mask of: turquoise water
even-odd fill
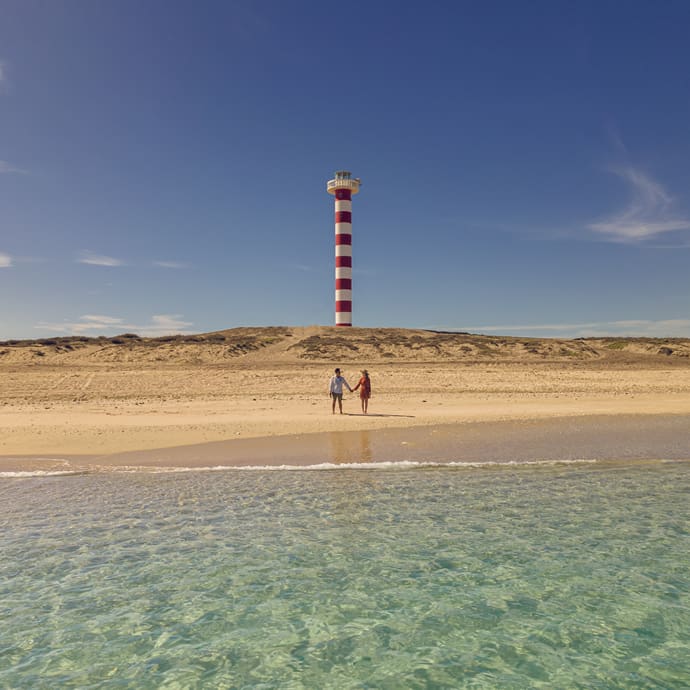
[[[589,464],[543,466],[311,471],[244,471],[110,474],[0,479],[0,688],[690,688],[690,462],[633,464]]]

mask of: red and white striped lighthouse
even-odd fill
[[[334,195],[335,199],[335,326],[352,326],[352,206],[351,197],[359,191],[360,179],[351,177],[351,173],[347,171],[336,171],[334,179],[327,182],[327,192]]]

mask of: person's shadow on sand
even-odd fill
[[[360,413],[343,413],[344,415],[349,416],[377,417],[395,417],[412,418],[416,417],[413,415],[392,414],[374,413],[366,413],[368,414]]]

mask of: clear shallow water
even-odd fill
[[[690,463],[651,463],[639,465],[597,464],[515,467],[340,470],[318,472],[240,471],[7,478],[0,480],[0,621],[0,688],[688,688],[690,677]]]

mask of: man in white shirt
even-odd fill
[[[341,374],[339,368],[335,368],[335,375],[330,379],[329,390],[329,394],[332,399],[332,413],[335,414],[336,400],[338,403],[340,414],[342,414],[342,406],[343,386],[344,384],[351,393],[352,389]]]

